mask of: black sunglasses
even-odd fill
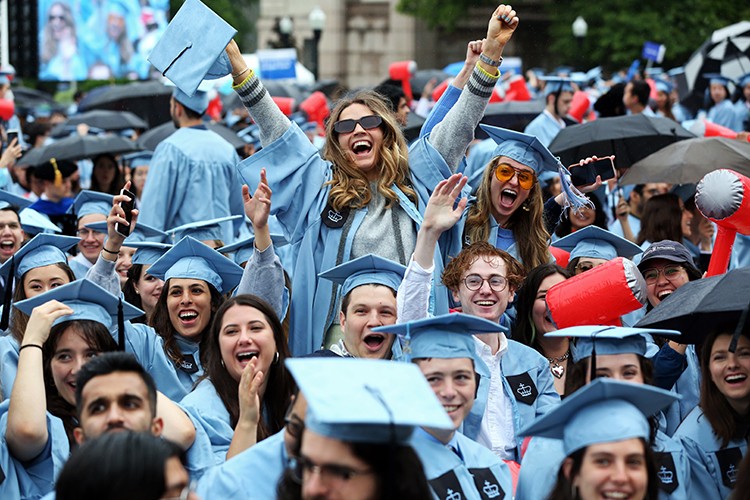
[[[365,130],[369,130],[378,127],[382,124],[382,118],[377,115],[369,115],[356,120],[352,119],[341,120],[336,122],[333,127],[333,129],[336,133],[343,134],[353,132],[358,124]]]

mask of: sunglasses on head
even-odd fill
[[[496,167],[495,176],[499,182],[504,182],[509,181],[514,175],[517,176],[519,185],[522,189],[529,190],[533,187],[537,180],[536,175],[533,171],[521,170],[505,163],[501,163]]]
[[[353,132],[358,124],[365,130],[369,130],[378,127],[382,124],[382,118],[377,115],[367,115],[356,120],[350,119],[341,120],[334,123],[333,130],[337,133],[344,134]]]

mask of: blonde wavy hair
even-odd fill
[[[526,273],[537,266],[549,262],[551,258],[548,247],[550,236],[546,229],[544,219],[544,208],[541,188],[539,182],[535,182],[525,203],[510,216],[506,228],[513,231],[520,260]],[[505,157],[501,156],[492,159],[485,169],[477,194],[477,201],[469,207],[465,228],[465,235],[470,243],[489,240],[490,234],[492,210],[491,184],[497,167]]]
[[[366,106],[376,115],[380,116],[383,121],[380,127],[383,134],[383,144],[377,153],[379,165],[378,190],[387,200],[386,207],[390,208],[394,202],[398,202],[398,197],[390,187],[394,184],[406,194],[409,199],[416,202],[416,194],[411,186],[407,143],[388,104],[376,93],[368,90],[359,92],[350,97],[346,97],[338,101],[330,116],[326,126],[326,141],[323,153],[323,158],[333,163],[333,179],[325,184],[332,186],[329,198],[330,205],[338,211],[346,207],[361,208],[365,206],[371,201],[372,196],[368,179],[338,142],[338,135],[333,128],[344,110],[353,104],[360,104]]]

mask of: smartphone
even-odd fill
[[[125,195],[129,197],[129,201],[124,201],[120,202],[120,207],[124,209],[126,221],[130,224],[132,220],[132,210],[134,209],[135,195],[131,192],[127,190],[123,189],[120,192],[121,195]],[[126,226],[116,223],[115,228],[116,232],[126,237],[130,234],[130,226]]]
[[[569,170],[571,174],[571,181],[574,186],[578,187],[595,183],[597,176],[600,176],[602,181],[605,181],[612,178],[616,175],[612,161],[608,157],[585,165],[571,166]]]

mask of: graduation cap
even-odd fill
[[[335,267],[321,273],[318,276],[341,285],[341,295],[345,296],[355,288],[367,284],[380,284],[397,291],[406,271],[406,267],[400,264],[373,254],[368,254]]]
[[[750,85],[750,73],[748,73],[740,77],[738,85],[739,85],[739,87],[744,89],[747,85]]]
[[[556,93],[558,94],[562,92],[574,92],[574,89],[572,85],[572,79],[570,78],[554,76],[542,76],[538,78],[545,82],[544,91],[544,95],[547,96]]]
[[[580,389],[521,431],[521,435],[561,439],[566,456],[593,444],[613,442],[634,438],[641,438],[648,442],[652,433],[648,418],[681,398],[679,395],[656,387],[608,379],[597,379]]]
[[[152,265],[168,251],[174,245],[166,243],[147,241],[139,241],[135,242],[131,242],[127,245],[136,250],[132,258],[132,264],[148,265]]]
[[[544,170],[557,171],[561,179],[561,187],[567,198],[567,203],[576,210],[583,206],[588,206],[593,208],[593,204],[570,182],[570,172],[561,164],[559,159],[552,154],[547,147],[534,136],[503,128],[480,124],[480,127],[498,144],[493,153],[493,157],[506,156],[534,170],[539,176]]]
[[[198,0],[187,0],[170,22],[161,38],[147,58],[159,71],[176,85],[183,97],[192,98],[204,79],[216,79],[230,74],[232,70],[225,48],[237,31],[214,12]],[[184,105],[197,112],[203,112],[207,108],[197,109],[178,99]]]
[[[208,220],[198,221],[187,223],[177,227],[167,230],[166,233],[172,236],[173,240],[177,241],[189,236],[197,240],[203,241],[208,240],[220,240],[223,236],[223,231],[220,223],[228,221],[233,221],[242,218],[242,215],[232,215]]]
[[[149,274],[166,281],[172,278],[181,278],[202,280],[212,285],[220,293],[227,292],[239,284],[243,273],[243,269],[220,253],[197,240],[187,236],[183,238],[154,263],[149,270]]]
[[[124,321],[136,318],[146,313],[124,301],[119,297],[113,295],[103,288],[86,279],[82,279],[53,289],[37,296],[15,303],[13,307],[30,316],[34,308],[53,300],[62,302],[73,310],[72,314],[60,317],[53,322],[52,326],[68,321],[77,320],[90,320],[98,322],[110,330],[116,325],[118,329],[118,342],[120,349],[124,351]]]
[[[731,78],[725,77],[718,73],[707,73],[702,75],[702,76],[709,81],[709,84],[717,84],[722,85],[728,88],[730,83],[734,84],[735,83]]]
[[[32,202],[26,198],[15,195],[3,189],[4,190],[0,190],[0,210],[10,209],[18,213],[32,204]]]
[[[553,246],[570,252],[570,260],[579,257],[597,258],[611,260],[619,256],[629,258],[642,252],[641,248],[628,240],[594,225],[590,225],[576,231],[556,241]]]
[[[31,208],[27,208],[19,211],[19,219],[22,227],[25,233],[32,236],[42,233],[62,233],[61,229],[51,222],[46,216]]]
[[[670,82],[666,80],[661,79],[657,79],[655,82],[655,86],[658,91],[663,92],[669,94],[673,91],[674,85]]]
[[[5,284],[5,292],[3,304],[3,312],[0,318],[0,329],[7,329],[9,321],[14,283],[18,281],[31,269],[59,263],[67,263],[68,256],[65,252],[80,242],[81,238],[49,234],[39,234],[30,240],[0,267],[0,274]]]
[[[71,161],[63,160],[58,160],[53,158],[48,161],[36,166],[33,171],[34,176],[39,179],[50,181],[61,184],[63,179],[69,177],[78,170],[77,165]]]
[[[549,186],[555,179],[559,179],[559,175],[557,171],[543,170],[538,176],[538,180],[542,188]]]
[[[321,435],[347,442],[406,444],[415,428],[422,427],[451,430],[453,425],[419,368],[415,364],[352,358],[320,358],[288,359],[286,365],[294,378],[308,405],[305,424],[307,428]],[[330,383],[336,379],[336,390],[331,390]]]
[[[400,336],[403,341],[402,351],[408,359],[436,358],[441,359],[469,358],[473,360],[475,365],[475,371],[481,375],[488,376],[490,371],[480,357],[476,355],[474,334],[495,333],[508,330],[499,324],[471,315],[460,313],[454,313],[402,323],[372,328],[373,332],[396,334]]]
[[[217,250],[223,254],[233,254],[232,256],[233,260],[236,264],[241,265],[249,260],[254,251],[254,246],[255,236],[251,236],[251,237],[241,240],[229,245],[225,245]],[[284,236],[279,234],[271,234],[270,237],[274,248],[282,247],[288,244],[288,242]]]
[[[190,96],[183,92],[177,87],[174,88],[172,96],[175,100],[187,108],[201,115],[205,112],[208,107],[209,102],[208,91],[212,89],[212,84],[208,82],[203,82],[192,96]]]
[[[113,206],[113,195],[90,190],[82,190],[76,197],[68,212],[76,215],[76,219],[92,214],[100,214],[108,216]]]
[[[131,243],[148,241],[164,243],[168,238],[167,233],[145,224],[139,222],[124,241],[122,245],[125,246],[132,247]],[[92,230],[103,233],[108,233],[107,222],[106,220],[104,221],[98,221],[86,224],[85,227]]]
[[[149,165],[153,156],[153,151],[140,151],[132,154],[124,155],[122,157],[123,162],[130,166],[130,168],[136,168],[140,166]]]

